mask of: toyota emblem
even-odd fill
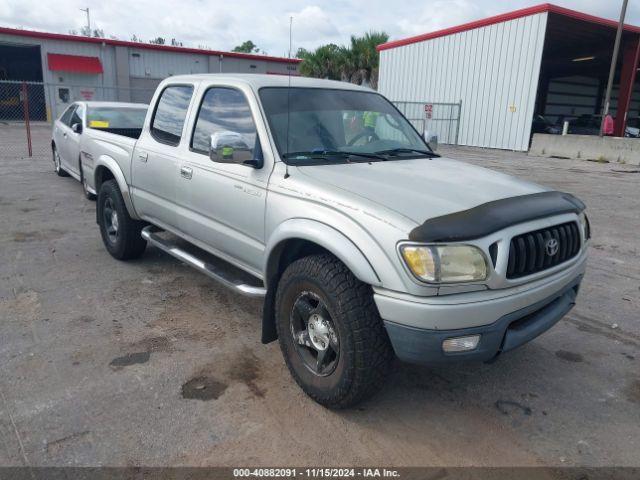
[[[545,248],[546,254],[551,257],[557,254],[559,247],[559,241],[554,238],[552,238],[546,241]]]

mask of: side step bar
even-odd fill
[[[193,267],[206,275],[240,294],[251,297],[264,297],[267,290],[263,287],[251,285],[244,283],[240,280],[235,279],[221,268],[198,258],[166,240],[158,235],[161,230],[153,226],[148,226],[143,229],[141,233],[142,237],[150,243],[173,256],[183,262]]]

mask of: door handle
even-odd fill
[[[183,166],[182,168],[181,166],[180,173],[181,177],[185,178],[186,179],[191,179],[193,174],[193,172],[192,168]]]
[[[139,152],[138,155],[139,160],[146,163],[148,159],[148,153],[144,152]]]

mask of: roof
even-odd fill
[[[288,86],[300,88],[322,88],[346,90],[357,90],[369,92],[374,91],[368,88],[345,82],[307,77],[269,74],[246,74],[211,73],[207,74],[198,74],[178,75],[172,76],[164,80],[163,83],[210,81],[217,81],[235,83],[241,82],[252,87],[256,90],[263,87],[288,87]]]
[[[122,46],[131,48],[142,49],[166,51],[178,53],[188,53],[206,55],[212,55],[255,60],[271,61],[285,63],[300,63],[302,60],[295,58],[290,58],[251,54],[236,52],[229,52],[214,50],[153,44],[104,38],[87,37],[83,36],[26,30],[6,27],[0,27],[0,34],[12,35],[32,38],[56,40],[110,45],[115,46]]]
[[[551,13],[602,26],[617,28],[619,22],[612,20],[603,18],[551,4],[547,3],[518,10],[449,28],[437,31],[385,43],[377,46],[377,50],[381,51],[424,41],[496,24],[512,20],[542,13]],[[624,29],[629,32],[640,33],[640,27],[625,24]]]

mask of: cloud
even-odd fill
[[[228,50],[250,38],[262,49],[273,55],[287,55],[289,39],[289,16],[294,16],[294,52],[298,47],[313,48],[326,43],[348,44],[350,35],[358,35],[371,30],[384,30],[394,39],[436,30],[501,13],[538,4],[541,0],[513,0],[507,1],[485,0],[430,0],[418,2],[414,0],[339,0],[326,1],[316,0],[312,3],[302,0],[240,0],[211,2],[203,0],[57,0],[51,3],[39,0],[0,0],[0,25],[64,33],[72,29],[79,30],[86,22],[85,14],[79,9],[89,6],[94,27],[102,28],[106,34],[127,40],[133,35],[146,40],[161,36],[169,40],[174,37],[188,46],[205,45],[213,49]],[[556,0],[562,6],[613,19],[619,16],[619,2],[604,2],[600,0]],[[628,23],[640,24],[640,5],[631,1],[628,12]]]

